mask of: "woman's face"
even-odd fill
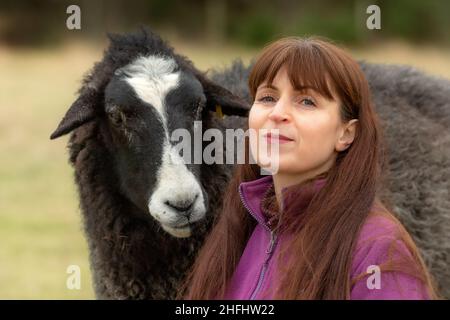
[[[266,162],[261,163],[264,141],[266,142],[270,158],[275,159],[272,150],[276,151],[278,146],[277,166],[273,164],[269,166],[276,169],[275,173],[304,174],[310,172],[317,174],[327,170],[332,166],[336,158],[337,153],[349,147],[354,138],[356,119],[343,124],[340,117],[340,102],[335,100],[329,100],[313,90],[306,88],[300,92],[293,88],[284,67],[277,74],[270,87],[265,81],[258,87],[253,105],[249,114],[249,128],[255,130],[258,138],[258,149],[255,140],[250,139],[251,153],[260,167],[268,167]],[[270,135],[266,135],[270,129],[278,129]]]

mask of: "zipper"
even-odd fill
[[[270,233],[270,241],[268,246],[265,252],[267,255],[262,266],[258,279],[257,285],[250,296],[250,300],[254,300],[256,296],[259,292],[263,283],[265,274],[266,273],[270,258],[272,257],[273,250],[276,244],[277,240],[277,234],[272,230],[262,221],[258,218],[246,204],[246,201],[239,187],[239,193],[241,197],[244,206],[253,217]]]
[[[269,243],[268,250],[267,248],[266,253],[267,255],[260,272],[257,285],[254,290],[250,298],[250,300],[254,300],[261,288],[264,281],[264,277],[268,267],[269,261],[272,256],[273,249],[276,242],[277,235],[273,232],[271,230],[271,239]]]
[[[254,214],[252,210],[248,207],[246,203],[245,198],[242,193],[240,188],[239,187],[239,192],[240,196],[243,201],[242,202],[244,206],[248,211],[260,224],[264,226],[264,227],[268,232],[272,232],[269,227]]]

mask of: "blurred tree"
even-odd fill
[[[170,32],[184,38],[219,43],[231,41],[247,46],[259,46],[282,35],[305,35],[316,34],[329,37],[340,42],[355,44],[362,44],[379,39],[400,38],[409,41],[450,45],[450,0],[398,0],[394,1],[382,0],[318,0],[306,1],[284,0],[277,1],[263,0],[256,1],[246,0],[142,0],[135,1],[119,0],[31,0],[27,1],[3,0],[0,3],[0,41],[12,45],[31,45],[56,44],[77,35],[91,40],[104,39],[105,32],[122,32],[135,29],[141,25],[147,25],[159,32]],[[82,9],[82,29],[78,31],[70,31],[65,27],[66,9],[69,4],[78,4]],[[368,30],[365,23],[367,18],[366,7],[371,4],[377,4],[381,9],[381,30]]]
[[[207,0],[205,3],[205,9],[206,23],[205,28],[207,32],[208,41],[214,43],[221,43],[225,40],[226,36],[227,9],[227,2],[222,0]]]

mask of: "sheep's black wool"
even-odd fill
[[[55,138],[72,131],[68,146],[70,164],[74,167],[85,231],[89,246],[91,267],[97,297],[101,299],[172,299],[186,271],[190,266],[211,225],[221,203],[222,194],[233,169],[231,165],[201,165],[194,170],[204,189],[208,207],[206,218],[194,225],[190,238],[176,238],[161,229],[160,224],[150,216],[138,198],[131,195],[139,193],[125,184],[122,177],[145,174],[136,167],[137,173],[119,171],[118,164],[125,150],[113,132],[111,121],[122,122],[121,116],[110,119],[105,101],[105,90],[117,71],[141,56],[155,55],[172,57],[180,69],[196,78],[201,84],[206,100],[201,116],[205,129],[246,128],[246,115],[251,101],[247,86],[249,68],[236,60],[229,69],[212,72],[209,78],[197,70],[189,60],[174,53],[173,49],[153,33],[142,31],[134,34],[110,36],[111,42],[102,59],[85,78],[78,97],[51,137]],[[448,236],[450,232],[450,131],[450,83],[446,80],[427,76],[409,67],[377,65],[360,62],[370,84],[377,111],[382,121],[388,145],[389,164],[387,177],[382,192],[383,200],[390,203],[417,243],[444,296],[450,297],[450,242]],[[156,159],[160,157],[158,149],[140,149],[142,159]],[[211,111],[219,103],[228,116],[218,120]],[[155,180],[155,172],[147,173],[148,180]],[[162,138],[154,132],[153,139]]]
[[[362,68],[368,78],[376,110],[381,120],[387,145],[387,170],[385,182],[381,191],[382,199],[389,204],[415,241],[439,287],[442,296],[450,299],[450,145],[450,82],[446,79],[427,75],[409,66],[369,64],[361,63]]]

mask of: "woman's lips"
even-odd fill
[[[277,135],[268,133],[265,136],[267,140],[267,143],[277,143],[281,144],[288,143],[294,140],[283,135]]]

